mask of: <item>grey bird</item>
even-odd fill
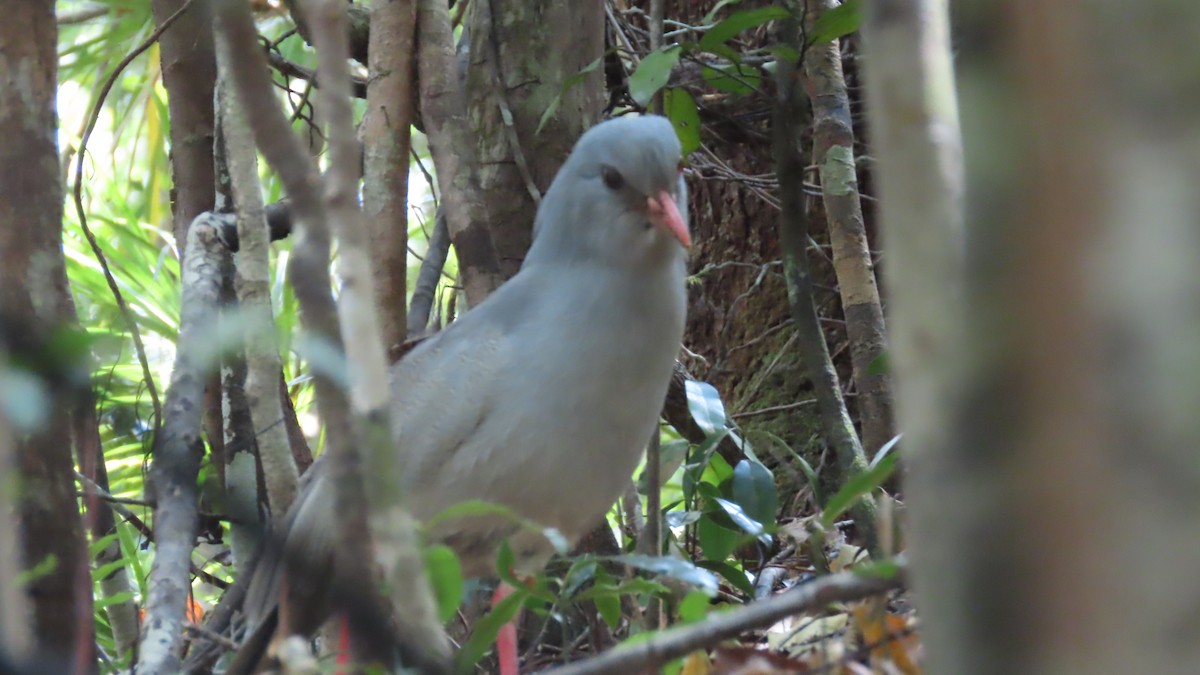
[[[600,123],[582,135],[539,205],[533,243],[518,274],[444,330],[424,342],[391,368],[392,423],[398,462],[404,467],[406,503],[417,518],[424,521],[468,499],[490,501],[561,534],[572,543],[597,524],[626,487],[656,426],[684,329],[686,257],[689,244],[680,145],[670,122],[659,116],[627,116]],[[546,537],[500,516],[460,518],[440,523],[429,535],[456,550],[467,576],[492,576],[499,543],[507,538],[521,572],[538,572],[554,551]],[[333,565],[336,525],[332,482],[320,461],[306,474],[301,493],[281,525],[288,549],[316,570]],[[259,623],[278,603],[282,576],[280,555],[266,555],[256,571],[245,603],[250,624]],[[326,618],[326,604],[312,618],[291,621],[292,630],[315,630]],[[515,653],[504,668],[515,669]]]

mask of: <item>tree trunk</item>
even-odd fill
[[[604,101],[603,73],[596,67],[581,78],[575,77],[604,53],[604,3],[588,2],[479,0],[470,4],[468,19],[471,63],[467,77],[468,118],[475,133],[479,165],[479,180],[503,278],[515,275],[529,247],[537,203],[580,135],[599,121]],[[538,132],[543,114],[557,102],[556,111]],[[577,80],[572,87],[564,86],[573,79]]]
[[[56,28],[52,1],[17,3],[0,26],[0,52],[4,61],[0,74],[0,134],[9,141],[0,145],[0,190],[10,197],[0,200],[0,319],[17,346],[9,345],[9,352],[44,349],[52,335],[68,327],[72,316],[62,251],[62,192],[56,143]],[[24,568],[38,568],[28,587],[33,604],[34,634],[38,651],[71,661],[80,672],[94,670],[91,591],[86,550],[75,494],[70,423],[52,418],[56,411],[70,415],[70,381],[51,382],[43,372],[42,385],[50,397],[37,425],[18,433],[16,447],[21,494],[20,509]],[[42,358],[61,373],[71,373],[75,365],[68,354],[42,352]],[[23,360],[35,356],[36,351],[26,351]]]
[[[854,147],[855,141],[850,102],[842,67],[842,55],[839,40],[809,46],[804,57],[806,84],[813,111],[813,159],[818,168],[824,207],[850,351],[854,382],[857,388],[863,449],[871,457],[895,435],[893,408],[889,376],[882,362],[886,352],[887,338],[879,292],[861,204]],[[822,14],[839,5],[833,0],[813,2],[804,20],[810,33]]]

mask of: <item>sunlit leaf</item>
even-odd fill
[[[713,385],[689,379],[684,382],[689,409],[698,426],[709,436],[726,427],[726,414],[724,406],[719,394]]]
[[[615,561],[643,570],[672,577],[697,586],[703,590],[715,592],[717,588],[717,580],[711,573],[698,567],[689,561],[670,557],[650,556],[631,554],[612,557]]]
[[[58,557],[54,554],[48,554],[36,564],[29,568],[22,571],[18,574],[15,582],[18,586],[22,586],[30,584],[52,573],[57,569],[58,563]]]
[[[737,526],[747,533],[757,537],[764,537],[769,542],[770,536],[766,534],[765,529],[762,523],[752,518],[744,511],[740,505],[726,499],[715,499],[717,503]]]
[[[735,548],[739,538],[737,532],[717,523],[711,516],[706,516],[700,520],[697,526],[697,537],[704,555],[707,560],[719,561],[729,557]]]

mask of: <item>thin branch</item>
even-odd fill
[[[256,430],[255,439],[268,504],[273,514],[284,514],[295,498],[298,488],[299,472],[293,457],[285,428],[277,423],[284,415],[278,383],[282,367],[271,305],[269,271],[269,234],[261,193],[256,153],[237,90],[232,85],[228,71],[234,67],[227,41],[218,42],[217,56],[220,67],[218,98],[229,175],[235,203],[239,250],[234,276],[245,357],[245,377],[243,385],[252,428]],[[231,501],[230,506],[246,512],[236,514],[245,518],[258,516],[257,484],[248,479],[241,494]],[[243,456],[248,465],[253,467],[252,457]],[[240,480],[227,483],[231,487],[240,486]],[[246,470],[247,478],[253,478],[254,471]]]
[[[775,136],[774,149],[776,168],[780,183],[780,245],[784,256],[789,305],[796,330],[798,354],[804,364],[818,404],[819,420],[827,441],[838,457],[841,484],[867,470],[867,463],[861,443],[842,396],[838,376],[833,364],[815,305],[813,282],[806,250],[810,225],[805,207],[803,192],[793,187],[801,181],[805,164],[800,157],[801,122],[806,117],[795,64],[781,59],[776,75],[778,90],[773,125]],[[873,556],[883,558],[876,533],[875,505],[872,499],[862,498],[850,509],[857,526]],[[800,50],[800,26],[794,17],[783,21],[781,42]]]
[[[890,377],[876,362],[886,354],[887,334],[862,210],[854,156],[855,136],[850,117],[850,102],[842,69],[842,54],[839,41],[835,39],[827,43],[810,45],[805,52],[803,64],[814,118],[812,137],[814,159],[819,168],[822,197],[847,333],[853,371],[852,377],[861,395],[858,400],[863,444],[867,452],[874,453],[896,435]],[[805,20],[810,31],[824,13],[838,6],[834,0],[811,0]]]
[[[768,414],[783,412],[809,406],[817,403],[817,399],[809,399],[787,404],[772,406],[765,408],[731,414],[731,419],[741,419]]]
[[[371,290],[371,264],[366,225],[358,205],[357,191],[360,157],[349,93],[348,49],[345,22],[345,4],[340,0],[309,0],[310,23],[318,56],[318,70],[327,85],[318,92],[328,121],[329,155],[327,211],[339,237],[337,269],[342,282],[338,305],[341,332],[350,377],[355,446],[343,445],[333,457],[339,516],[343,521],[338,543],[340,550],[353,552],[341,560],[336,574],[352,581],[370,577],[370,559],[380,567],[383,585],[397,610],[395,617],[403,643],[412,653],[408,664],[424,672],[437,672],[449,663],[450,646],[438,617],[419,541],[416,522],[402,506],[403,466],[398,466],[389,418],[390,392],[386,356]],[[372,660],[389,657],[392,645],[365,647],[364,655]],[[357,628],[362,617],[351,616],[351,629]],[[349,516],[355,519],[349,528],[344,522]],[[360,456],[366,471],[359,473]]]
[[[545,671],[546,675],[602,675],[621,673],[654,671],[667,662],[696,650],[706,648],[724,640],[734,638],[746,631],[767,627],[787,617],[809,611],[819,610],[832,603],[854,601],[903,587],[907,569],[904,562],[899,560],[897,573],[892,577],[868,576],[849,571],[822,577],[765,600],[757,601],[734,610],[713,614],[701,622],[667,630],[634,645],[619,647],[597,657]]]
[[[419,270],[407,318],[409,336],[414,337],[423,332],[428,326],[434,302],[436,289],[441,277],[450,246],[450,239],[443,208],[436,211],[433,231],[429,238],[426,253]]]
[[[149,674],[178,672],[182,643],[181,636],[190,584],[191,555],[198,525],[197,500],[197,478],[204,449],[201,434],[200,412],[203,408],[204,384],[215,363],[196,360],[202,354],[211,354],[212,328],[216,323],[220,283],[217,257],[224,249],[219,236],[220,223],[209,214],[201,214],[190,225],[182,268],[182,299],[180,328],[175,362],[166,399],[163,429],[155,437],[150,483],[158,497],[155,515],[155,557],[151,571],[146,606],[146,627],[139,646],[139,673]]]

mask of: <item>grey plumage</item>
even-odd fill
[[[674,230],[651,224],[646,200],[668,193],[681,206],[687,198],[677,170],[681,147],[665,118],[647,116],[606,121],[584,134],[542,201],[537,217],[534,241],[521,271],[486,300],[391,367],[392,419],[398,462],[404,465],[406,504],[422,521],[466,499],[498,503],[573,540],[597,524],[626,486],[657,420],[684,329],[687,228],[681,221]],[[521,568],[537,572],[553,550],[541,534],[517,529],[504,517],[473,517],[443,523],[432,534],[458,551],[468,576],[489,576],[499,541],[508,536]],[[301,494],[282,524],[290,547],[311,564],[331,559],[335,540],[332,485],[318,461],[305,478]],[[254,623],[275,605],[279,589],[278,555],[264,560],[247,595],[247,612]]]

